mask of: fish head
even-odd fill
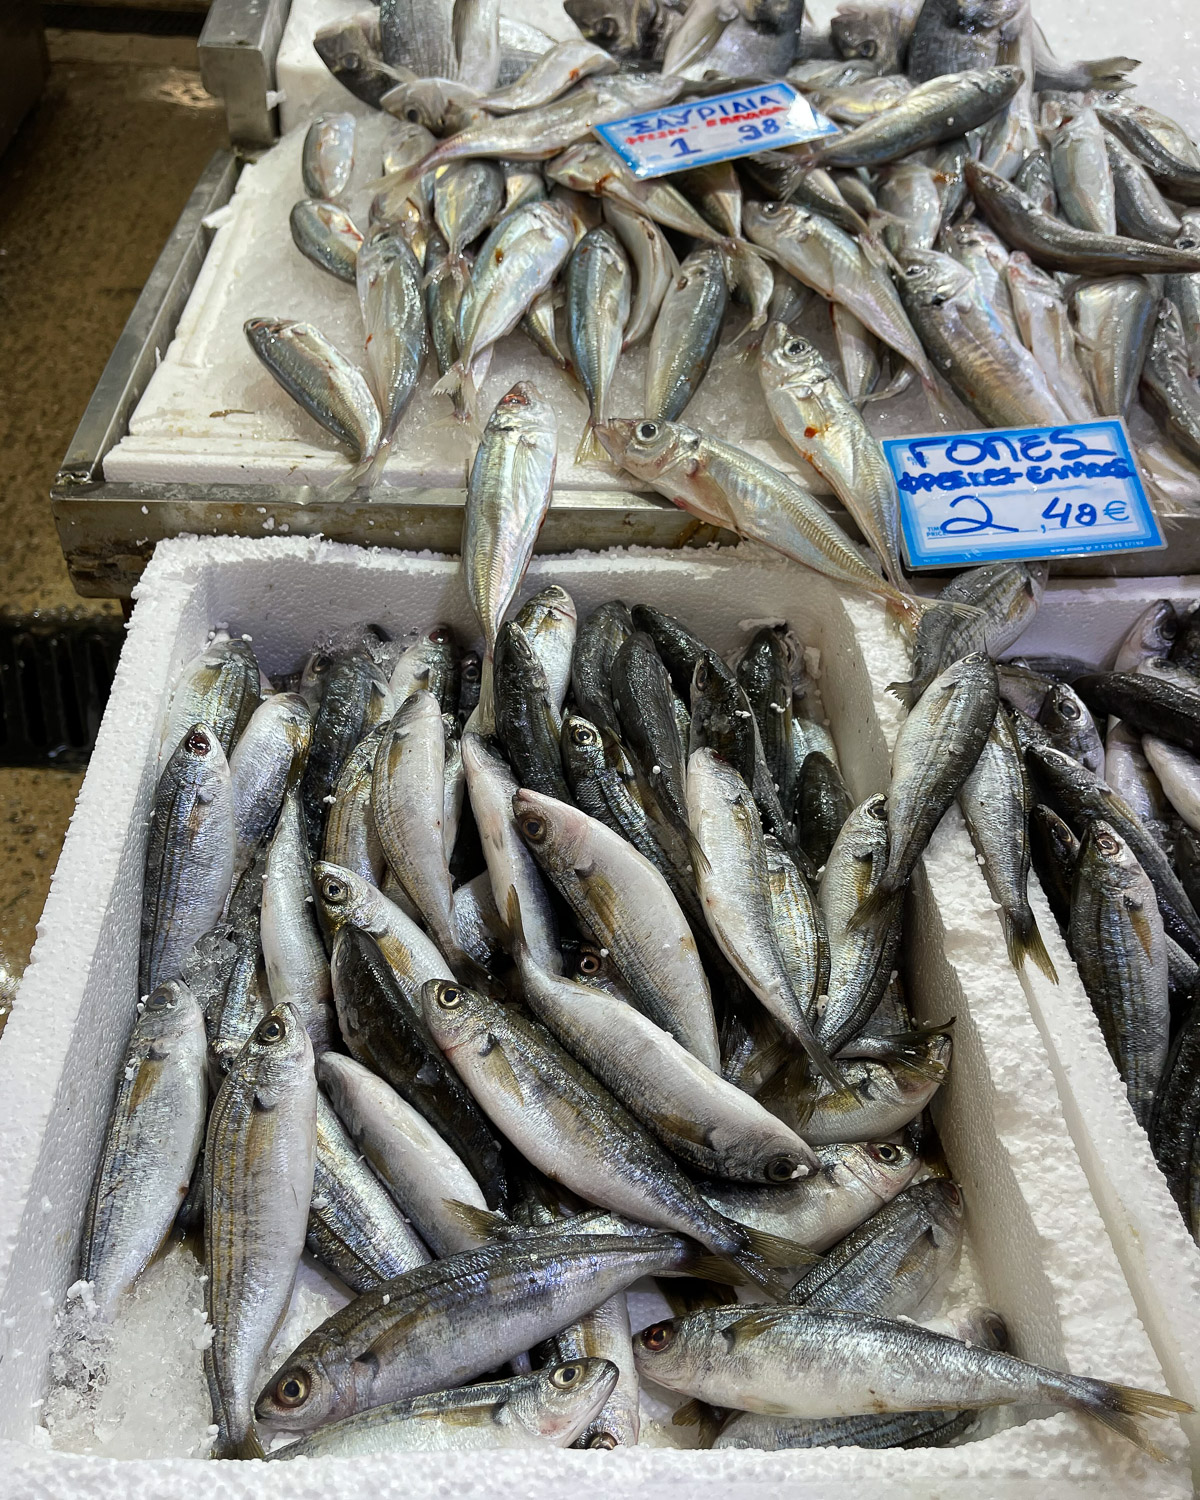
[[[564,760],[568,766],[573,764],[579,767],[602,766],[605,762],[603,738],[598,728],[590,721],[577,713],[567,712],[563,719],[561,738]]]
[[[912,249],[905,254],[901,272],[906,296],[919,306],[937,309],[948,305],[968,308],[973,305],[978,296],[977,284],[971,271],[952,257],[938,252]]]
[[[569,626],[574,629],[578,619],[576,607],[570,594],[561,585],[553,584],[544,588],[524,602],[517,617],[528,630],[525,617],[532,621],[535,633],[548,628]]]
[[[648,50],[657,5],[654,0],[564,0],[564,9],[586,40],[602,47],[618,60],[642,55]]]
[[[342,72],[354,73],[365,69],[373,58],[381,62],[381,35],[378,8],[372,8],[318,28],[313,37],[314,49],[336,77]]]
[[[1021,8],[1022,0],[958,0],[953,8],[957,13],[957,24],[960,29],[971,32],[996,30],[1013,18]]]
[[[565,874],[590,865],[589,845],[591,836],[592,820],[576,808],[540,793],[521,788],[513,797],[513,813],[519,833],[539,864],[551,874]]]
[[[743,203],[743,225],[748,236],[757,243],[768,246],[778,237],[786,236],[789,241],[804,241],[815,229],[812,212],[800,205],[782,202],[753,200]]]
[[[312,880],[319,920],[324,932],[335,940],[343,927],[349,925],[370,931],[376,926],[371,895],[372,888],[354,872],[330,862],[316,861],[312,868]]]
[[[197,1021],[203,1028],[203,1015],[195,995],[183,979],[172,979],[159,984],[138,1007],[137,1031],[140,1037],[154,1043],[156,1047],[174,1042],[194,1033]]]
[[[1006,1352],[1010,1346],[1010,1338],[1007,1325],[1002,1315],[993,1309],[982,1307],[977,1307],[969,1310],[956,1331],[964,1341],[976,1344],[982,1348]]]
[[[947,1237],[957,1237],[961,1235],[966,1206],[962,1190],[950,1178],[935,1178],[921,1184],[915,1191],[921,1191],[928,1212],[937,1230]]]
[[[438,1045],[453,1061],[455,1052],[461,1049],[479,1050],[484,1055],[494,1045],[489,1036],[489,1023],[499,1008],[494,1001],[451,980],[431,979],[422,986],[420,998],[422,1011],[430,1031]]]
[[[760,360],[765,368],[780,384],[804,400],[832,378],[828,365],[816,346],[781,322],[774,322],[769,327],[761,345]]]
[[[914,1047],[905,1049],[890,1070],[898,1094],[913,1102],[930,1099],[947,1076],[952,1052],[952,1040],[948,1031],[939,1031],[924,1038]]]
[[[671,102],[689,85],[686,79],[674,74],[647,71],[618,73],[594,78],[586,87],[592,88],[600,101],[622,106],[632,113],[653,109]]]
[[[196,722],[184,733],[175,749],[170,763],[179,779],[196,788],[198,801],[205,805],[211,800],[205,789],[215,791],[218,783],[229,780],[228,763],[221,743],[213,729],[206,723]]]
[[[845,1145],[824,1149],[835,1154],[838,1172],[845,1178],[854,1178],[884,1202],[889,1201],[910,1183],[922,1162],[912,1149],[899,1142],[879,1141]],[[826,1153],[821,1150],[818,1154],[824,1159]]]
[[[584,140],[571,146],[547,163],[544,169],[545,177],[551,182],[576,191],[587,192],[598,188],[608,173],[620,170],[620,163],[599,141]]]
[[[695,440],[693,447],[699,447],[698,435],[682,424],[648,419],[624,418],[597,423],[596,431],[601,443],[616,462],[637,477],[652,483],[674,464],[689,445],[689,438]]]
[[[789,31],[798,32],[803,15],[803,0],[740,0],[737,8],[748,24],[756,30],[765,34],[779,36]]]
[[[1115,892],[1145,881],[1145,876],[1133,852],[1111,824],[1098,817],[1089,823],[1082,839],[1077,868],[1080,877],[1089,879],[1095,884]]]
[[[360,1406],[353,1381],[357,1370],[366,1368],[365,1362],[357,1361],[326,1364],[315,1335],[310,1335],[270,1379],[261,1391],[255,1404],[256,1419],[286,1430],[309,1430],[329,1421],[350,1415]],[[365,1392],[362,1405],[371,1404]]]
[[[884,7],[866,8],[842,4],[830,21],[830,34],[837,52],[845,59],[858,58],[875,61],[894,40],[896,21],[891,11]]]
[[[599,1412],[615,1387],[619,1375],[618,1366],[604,1358],[586,1358],[558,1364],[540,1371],[514,1394],[500,1420],[515,1420],[538,1439],[564,1446]]]

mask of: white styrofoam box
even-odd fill
[[[130,635],[24,980],[0,1048],[0,1097],[6,1102],[6,1149],[0,1156],[0,1449],[5,1495],[201,1495],[317,1497],[333,1487],[409,1496],[560,1493],[565,1483],[582,1497],[632,1496],[648,1486],[705,1497],[762,1495],[925,1497],[971,1484],[988,1497],[1183,1496],[1189,1489],[1182,1434],[1169,1423],[1152,1424],[1171,1461],[1160,1465],[1079,1415],[1057,1412],[953,1449],[878,1453],[845,1449],[770,1455],[635,1449],[608,1455],[577,1453],[407,1456],[400,1476],[388,1461],[321,1461],[274,1470],[228,1463],[216,1471],[179,1459],[124,1462],[48,1451],[35,1440],[54,1313],[75,1274],[81,1218],[135,999],[141,869],[161,718],[174,676],[217,622],[250,634],[267,673],[290,670],[320,632],[370,619],[399,634],[442,620],[474,633],[455,560],[364,550],[313,540],[183,539],[161,543],[140,584]],[[928,882],[918,879],[909,941],[911,997],[922,1019],[957,1018],[954,1066],[936,1112],[949,1163],[967,1192],[969,1236],[984,1298],[1007,1318],[1018,1352],[1043,1363],[1161,1390],[1163,1380],[1071,1142],[1042,1041],[1021,995],[988,949],[986,903],[969,888],[950,911],[934,908]],[[526,588],[557,580],[573,593],[582,614],[609,597],[644,598],[680,615],[724,651],[758,621],[786,618],[820,654],[824,703],[851,789],[859,797],[884,784],[901,709],[872,686],[904,674],[904,648],[876,602],[844,596],[823,579],[749,547],[734,558],[717,551],[692,557],[626,552],[535,559]],[[951,828],[932,854],[971,863]]]

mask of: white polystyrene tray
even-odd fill
[[[446,618],[469,633],[470,616],[455,562],[297,539],[184,539],[161,543],[140,584],[128,642],[27,970],[0,1048],[0,1096],[5,1102],[5,1146],[0,1163],[0,1494],[112,1497],[130,1495],[316,1497],[329,1492],[403,1494],[410,1500],[445,1495],[605,1496],[737,1497],[754,1495],[926,1497],[971,1489],[987,1497],[1183,1496],[1189,1489],[1183,1434],[1170,1423],[1153,1424],[1172,1461],[1161,1466],[1077,1415],[1058,1413],[954,1449],[875,1453],[846,1449],[777,1454],[689,1452],[642,1448],[611,1454],[407,1455],[404,1462],[327,1460],[274,1469],[179,1460],[126,1462],[47,1451],[35,1432],[55,1309],[76,1273],[79,1227],[135,997],[141,869],[161,718],[171,681],[216,621],[250,634],[267,673],[291,669],[318,631],[370,619],[398,632]],[[957,1016],[955,1061],[937,1113],[950,1165],[966,1190],[969,1231],[984,1297],[1007,1318],[1018,1351],[1040,1362],[1161,1390],[1163,1379],[1072,1146],[1041,1037],[1010,974],[997,966],[986,899],[965,879],[952,912],[937,913],[920,878],[909,937],[915,1007],[924,1020]],[[527,588],[556,579],[573,593],[582,614],[615,594],[677,612],[722,650],[733,646],[755,620],[787,618],[821,654],[823,701],[855,796],[883,786],[901,708],[871,687],[903,674],[906,655],[876,603],[844,596],[817,576],[746,548],[734,559],[715,551],[686,558],[650,553],[537,558]],[[954,829],[936,842],[935,861],[954,845]]]

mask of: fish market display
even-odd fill
[[[1171,1042],[1170,974],[1194,971],[1200,926],[1167,856],[1142,868],[1151,831],[1069,751],[1089,755],[1088,704],[1117,703],[1171,796],[1190,813],[1190,628],[1174,658],[1152,655],[1170,627],[1162,610],[1134,636],[1120,672],[1077,676],[1070,697],[1048,679],[1025,731],[1008,705],[1017,679],[1027,707],[1043,678],[994,660],[1035,613],[1045,580],[1038,567],[1008,563],[959,580],[921,614],[888,788],[847,786],[825,718],[815,656],[784,622],[746,624],[728,653],[652,599],[611,599],[585,611],[556,583],[523,586],[557,455],[558,432],[527,383],[501,400],[478,447],[454,610],[478,639],[425,619],[399,640],[372,624],[327,634],[269,683],[244,638],[235,652],[220,635],[180,674],[147,832],[142,972],[156,987],[130,1006],[131,1033],[84,1227],[80,1266],[101,1326],[118,1326],[148,1264],[171,1235],[203,1256],[208,1346],[192,1350],[212,1397],[211,1456],[244,1460],[549,1446],[628,1447],[647,1434],[639,1380],[689,1399],[671,1424],[709,1446],[933,1445],[985,1435],[979,1413],[996,1405],[1077,1410],[1159,1457],[1148,1419],[1190,1409],[1173,1397],[1028,1363],[1003,1345],[998,1317],[961,1298],[969,1200],[951,1175],[930,1109],[954,1068],[954,1017],[915,1017],[906,1000],[906,892],[937,825],[957,798],[986,863],[1014,963],[1048,963],[1025,890],[1039,838],[1025,833],[1046,764],[1075,854],[1068,931],[1136,1110],[1159,1134],[1164,1164],[1190,1193],[1196,1024],[1187,1015]],[[654,1288],[678,1316],[643,1327],[645,1289]],[[332,1294],[315,1314],[305,1300],[315,1283]],[[871,464],[852,442],[835,461]]]
[[[706,521],[801,556],[812,547],[795,536],[805,491],[836,495],[853,521],[853,556],[905,593],[896,492],[876,434],[1126,418],[1145,481],[1162,503],[1200,502],[1200,208],[1200,153],[1184,129],[1133,94],[1134,58],[1056,61],[1027,2],[965,7],[952,0],[895,0],[865,9],[843,5],[822,32],[794,0],[765,5],[707,0],[564,0],[582,39],[555,42],[480,0],[439,0],[432,10],[403,0],[325,27],[314,44],[335,77],[388,127],[370,130],[370,206],[361,187],[365,149],[351,113],[324,113],[307,130],[291,227],[297,251],[327,272],[330,299],[359,291],[362,347],[339,349],[285,306],[255,308],[245,334],[278,383],[320,423],[353,462],[332,495],[381,482],[390,455],[403,453],[406,416],[430,349],[447,412],[477,425],[514,378],[499,342],[519,329],[563,428],[576,408],[575,464],[610,466]],[[778,148],[764,127],[758,154],[641,180],[593,131],[618,117],[642,116],[648,135],[673,131],[676,110],[726,90],[784,78],[837,127],[834,133]],[[753,448],[755,502],[730,500],[724,482],[683,484],[695,444],[709,470],[715,442]],[[740,414],[729,428],[696,396],[716,372],[744,398],[756,368],[778,440]],[[670,480],[625,438],[640,421],[681,436]]]

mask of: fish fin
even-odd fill
[[[848,1095],[849,1090],[845,1081],[825,1047],[810,1031],[807,1036],[794,1032],[795,1037],[803,1047],[812,1065],[821,1075],[831,1087],[835,1098]]]
[[[792,1268],[815,1265],[823,1258],[818,1253],[790,1239],[742,1225],[749,1247],[765,1264],[773,1268]]]
[[[574,459],[575,465],[608,463],[612,462],[601,447],[595,433],[595,424],[593,419],[589,417],[577,448]]]
[[[777,1324],[776,1309],[768,1307],[748,1308],[746,1314],[721,1331],[731,1351],[739,1345],[749,1342],[773,1330]]]
[[[256,1428],[253,1423],[241,1439],[234,1441],[227,1437],[219,1437],[213,1451],[213,1458],[244,1460],[265,1459],[266,1454]]]
[[[724,1411],[699,1400],[691,1399],[678,1408],[672,1418],[673,1425],[698,1428],[699,1446],[702,1449],[711,1449],[724,1419]]]
[[[492,1074],[494,1083],[520,1103],[525,1103],[523,1091],[514,1071],[507,1058],[495,1043],[493,1038],[489,1037],[490,1046],[483,1055],[486,1066]]]
[[[1194,1408],[1188,1403],[1172,1396],[1083,1377],[1065,1377],[1064,1392],[1071,1400],[1071,1404],[1105,1426],[1116,1432],[1159,1461],[1164,1461],[1165,1455],[1132,1418],[1136,1416],[1165,1417],[1192,1412]]]
[[[651,1117],[657,1130],[665,1134],[688,1142],[694,1145],[702,1147],[707,1145],[707,1131],[694,1120],[677,1114],[653,1112]]]
[[[914,688],[914,680],[896,681],[887,684],[886,690],[906,707],[910,709],[914,706],[916,699]]]
[[[715,1282],[723,1286],[732,1287],[741,1284],[745,1278],[744,1270],[731,1258],[723,1256],[697,1252],[694,1256],[689,1255],[683,1274],[706,1281]]]
[[[488,1240],[512,1236],[518,1228],[504,1214],[485,1209],[454,1199],[444,1199],[443,1203],[448,1217],[456,1220],[461,1228]]]
[[[324,487],[322,494],[324,500],[338,502],[348,500],[372,472],[378,456],[378,452],[356,463],[345,473],[337,477]]]
[[[702,1422],[704,1411],[704,1404],[694,1398],[688,1400],[675,1411],[672,1418],[672,1424],[678,1426],[699,1426]]]
[[[462,361],[458,360],[454,362],[433,386],[433,393],[455,395],[460,391],[466,377],[466,369]]]
[[[849,930],[857,930],[873,920],[883,915],[889,903],[897,899],[902,893],[904,886],[895,891],[882,880],[863,899],[848,921]]]
[[[1001,917],[1009,959],[1014,969],[1020,972],[1026,959],[1030,959],[1051,982],[1058,984],[1057,972],[1048,952],[1032,911],[1027,908],[1020,918],[1007,911],[1002,911]]]
[[[727,1306],[729,1302],[728,1285],[736,1285],[744,1279],[741,1270],[734,1263],[715,1257],[719,1262],[727,1284],[714,1284],[711,1280],[680,1276],[656,1278],[658,1290],[676,1317],[682,1317],[698,1311]]]
[[[515,887],[510,885],[507,892],[505,907],[505,920],[508,931],[510,945],[514,951],[512,956],[519,962],[519,954],[523,949],[527,954],[528,950],[518,894]]]

